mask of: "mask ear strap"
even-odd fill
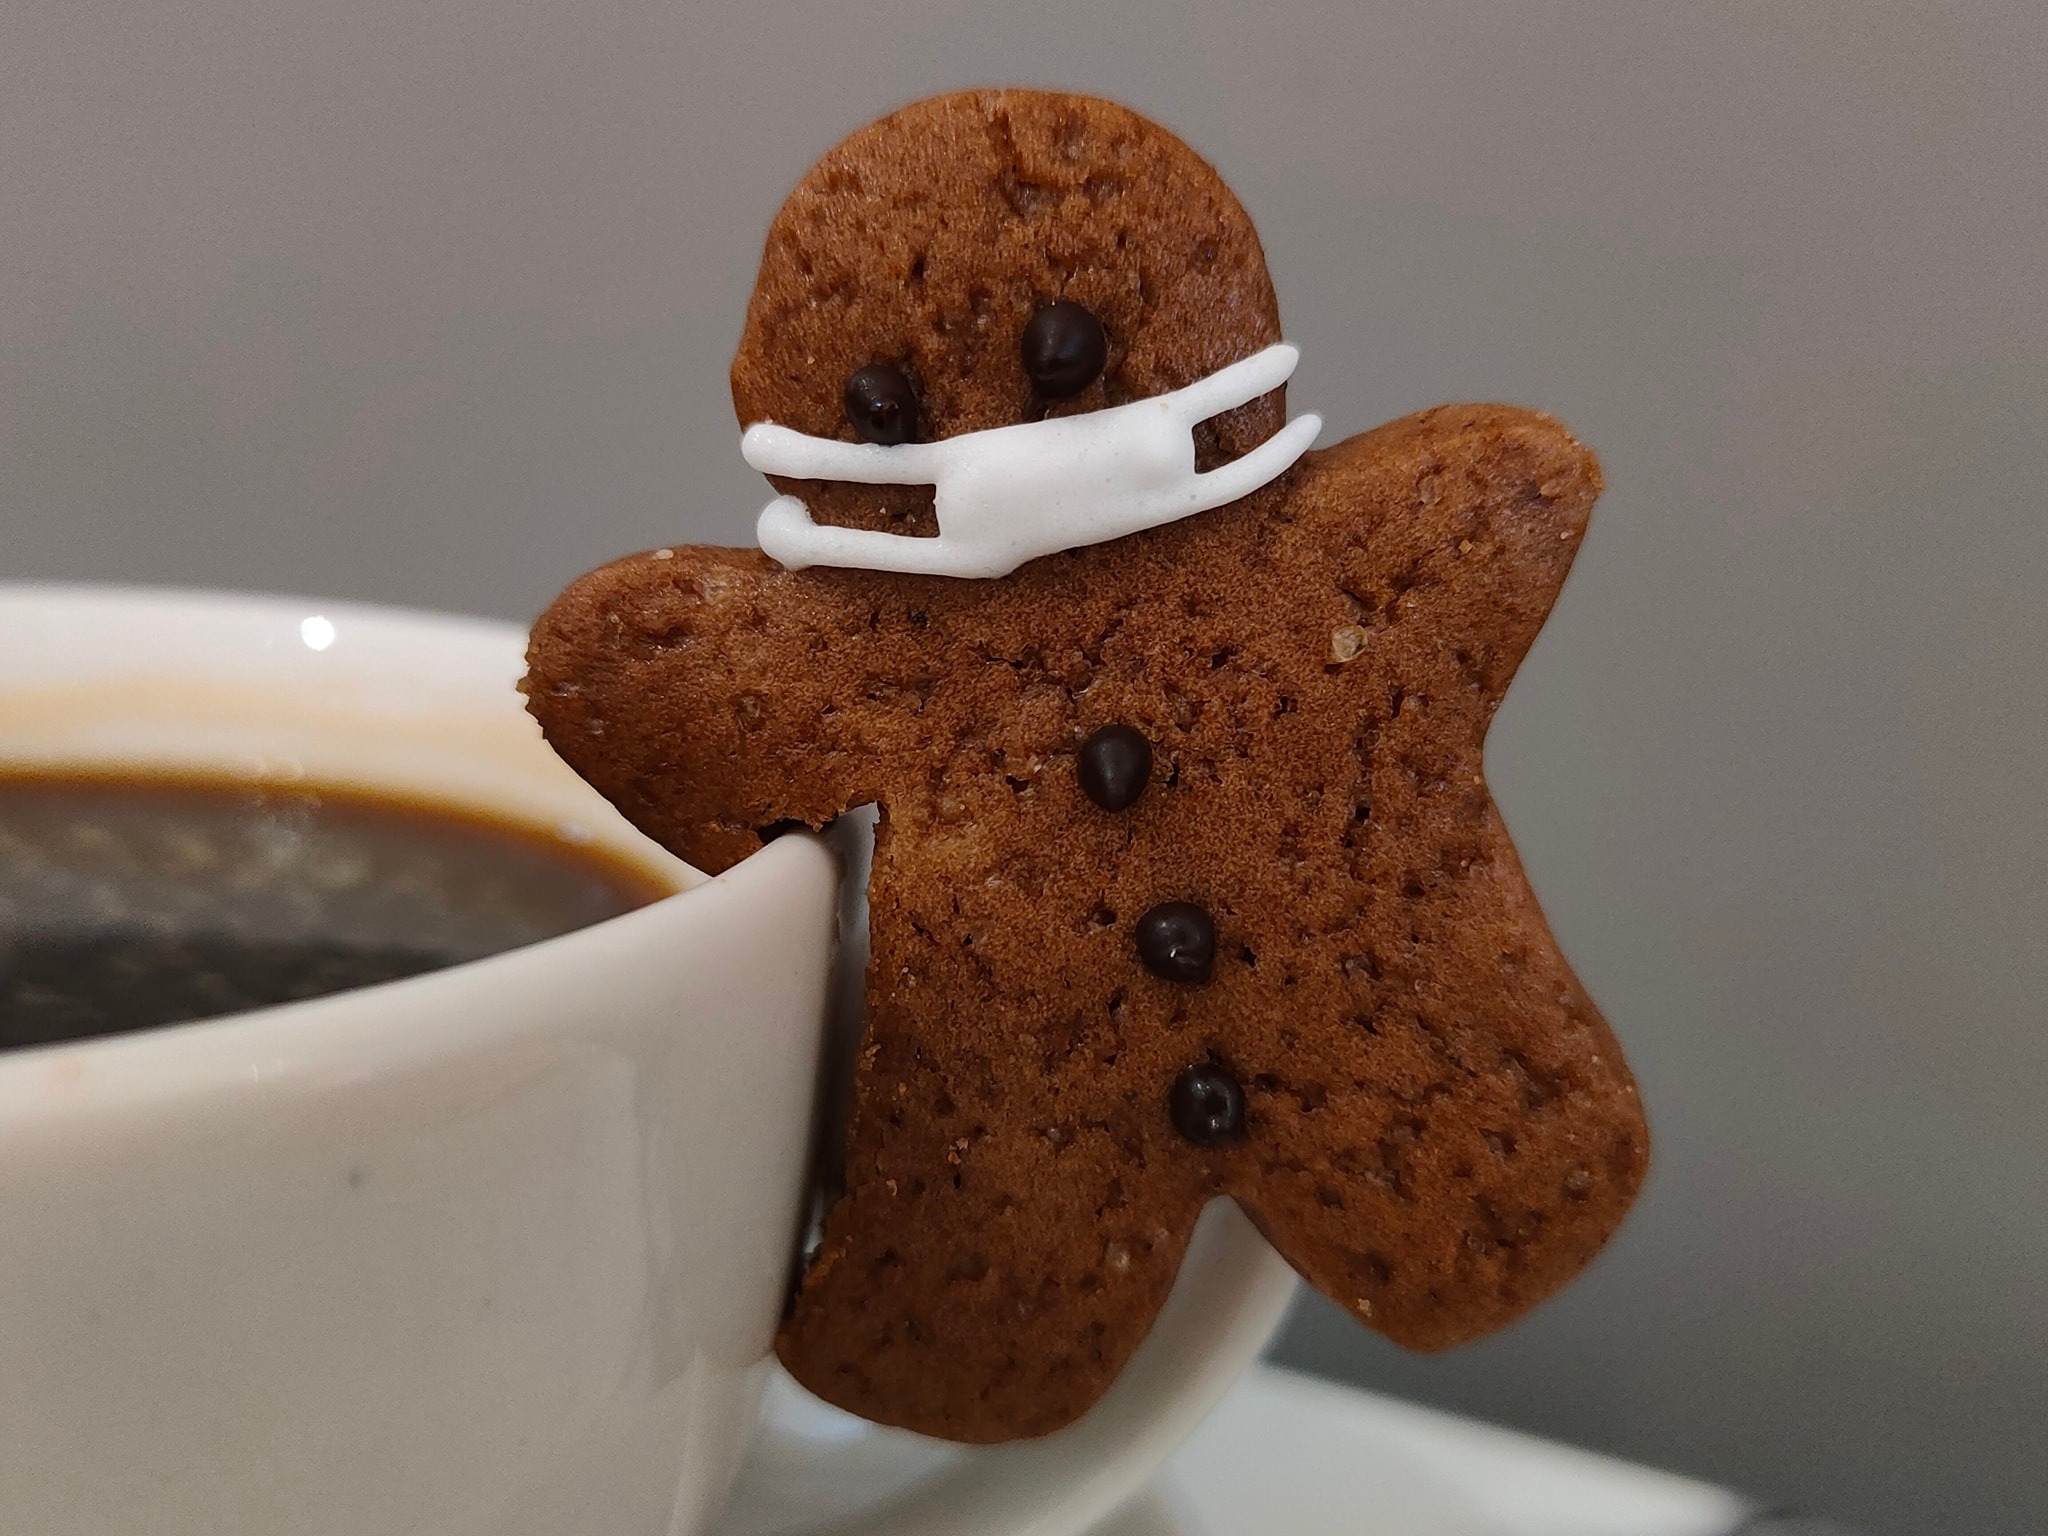
[[[765,507],[757,523],[757,539],[763,551],[787,569],[798,570],[812,565],[981,579],[1005,575],[1019,563],[1018,552],[995,549],[964,559],[960,547],[943,537],[923,538],[816,524],[799,499],[782,495]]]
[[[1186,513],[1212,509],[1251,494],[1286,472],[1312,445],[1322,426],[1320,415],[1305,412],[1291,420],[1255,448],[1233,460],[1194,477],[1186,489]]]
[[[871,484],[935,484],[940,444],[905,444],[889,446],[849,443],[807,435],[781,425],[763,422],[748,427],[741,436],[742,459],[759,472],[801,479],[832,480]]]
[[[1242,406],[1285,384],[1294,372],[1300,356],[1298,347],[1282,342],[1269,346],[1161,399],[1170,401],[1175,418],[1190,427],[1224,412]]]

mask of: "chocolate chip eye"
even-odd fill
[[[920,416],[915,391],[902,369],[888,364],[874,364],[855,371],[848,379],[844,393],[844,411],[849,422],[863,441],[884,446],[896,445],[916,439]]]
[[[1107,337],[1100,322],[1085,306],[1063,299],[1038,310],[1025,329],[1021,345],[1023,366],[1039,395],[1051,399],[1065,399],[1081,392],[1101,374],[1107,358]]]

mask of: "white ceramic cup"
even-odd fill
[[[817,1421],[757,1410],[805,1204],[808,1145],[836,927],[837,863],[817,838],[787,837],[710,881],[641,837],[547,751],[515,695],[524,636],[504,624],[297,600],[102,589],[0,586],[0,765],[184,770],[387,790],[575,834],[670,881],[679,894],[584,930],[438,973],[211,1022],[0,1055],[0,1531],[62,1536],[692,1536],[704,1530],[1071,1534],[1126,1498],[1261,1347],[1285,1305],[1292,1279],[1231,1206],[1211,1209],[1160,1324],[1103,1403],[1075,1426],[1035,1442],[968,1452]],[[740,1505],[719,1515],[752,1444]]]

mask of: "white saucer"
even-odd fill
[[[1162,1467],[1145,1494],[1097,1528],[1093,1536],[1618,1536],[1727,1536],[1750,1506],[1729,1490],[1271,1368],[1258,1366],[1238,1383],[1215,1412]],[[941,1473],[962,1453],[936,1442],[871,1426],[825,1407],[780,1378],[769,1389],[767,1434],[749,1466],[718,1536],[777,1536],[836,1523]]]

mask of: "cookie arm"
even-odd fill
[[[793,578],[756,551],[687,547],[630,557],[587,574],[562,593],[533,627],[523,691],[552,748],[639,828],[700,869],[716,873],[761,847],[763,830],[790,819],[815,826],[876,796],[872,762],[847,723],[847,660],[858,621],[831,583]]]
[[[1461,670],[1460,685],[1476,691],[1489,719],[1562,589],[1604,484],[1598,459],[1556,419],[1540,412],[1505,405],[1459,404],[1419,412],[1310,455],[1292,508],[1313,551],[1299,556],[1347,597],[1351,618],[1379,649],[1375,669],[1420,673],[1433,665],[1432,646],[1447,647]],[[1412,647],[1406,655],[1387,652],[1405,639]]]

